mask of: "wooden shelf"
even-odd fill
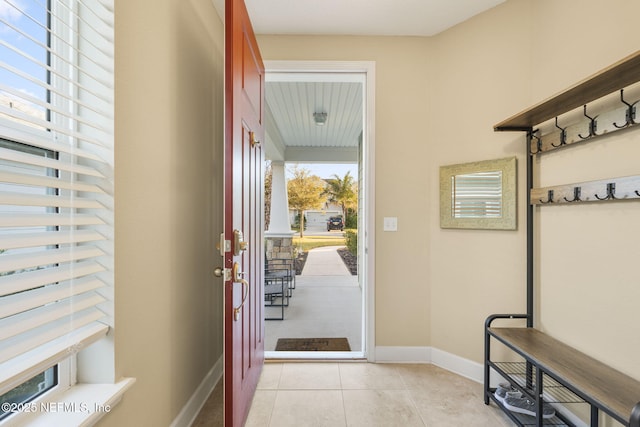
[[[534,126],[602,97],[640,81],[640,50],[608,67],[567,89],[499,123],[494,126],[494,131],[531,131]]]
[[[603,364],[596,360],[533,328],[491,328],[487,331],[493,336],[509,346],[546,373],[557,379],[561,379],[571,390],[579,392],[583,397],[626,425],[640,395],[640,383],[624,374]]]

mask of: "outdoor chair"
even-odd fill
[[[293,259],[280,259],[275,262],[273,261],[269,262],[269,261],[266,262],[265,275],[270,274],[274,276],[283,276],[287,284],[288,294],[289,298],[293,295],[293,291],[296,287],[296,273],[294,261]]]
[[[265,270],[264,283],[265,307],[281,307],[281,317],[265,317],[265,320],[284,320],[284,307],[289,306],[289,297],[288,278],[289,274],[288,270],[280,269],[273,270]]]

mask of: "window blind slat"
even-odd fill
[[[43,129],[50,129],[55,131],[60,134],[99,146],[103,146],[103,144],[100,140],[96,139],[89,133],[84,134],[56,125],[49,121],[43,118],[40,118],[34,115],[28,114],[13,108],[9,108],[0,104],[0,113],[13,118],[30,124]]]
[[[104,317],[105,314],[94,308],[91,308],[57,320],[19,335],[3,340],[4,347],[0,347],[0,365],[10,359],[34,349],[43,343],[61,338],[76,328],[88,325]]]
[[[80,246],[73,248],[54,249],[16,254],[4,254],[0,255],[0,273],[5,272],[12,272],[24,269],[50,265],[101,256],[105,254],[101,249],[91,246]]]
[[[113,13],[102,13],[98,14],[91,8],[85,6],[81,1],[77,3],[82,7],[77,10],[69,7],[64,2],[60,2],[60,6],[65,7],[69,13],[64,13],[71,16],[71,20],[75,22],[80,22],[85,33],[78,32],[75,27],[68,24],[66,19],[61,19],[61,21],[79,40],[87,42],[91,46],[108,56],[110,49],[106,52],[98,45],[99,40],[105,41],[107,46],[113,47],[113,38],[109,36],[113,31]],[[87,12],[97,19],[90,22],[79,13],[80,10]],[[86,37],[87,30],[90,30],[91,35],[96,37]],[[61,12],[57,14],[51,13],[55,16],[62,16]]]
[[[19,215],[4,213],[0,213],[0,227],[23,227],[46,226],[69,226],[69,227],[85,225],[96,225],[105,224],[104,220],[94,215],[69,213],[70,214],[28,214],[24,213]]]
[[[100,29],[96,28],[83,19],[70,8],[66,6],[64,2],[58,1],[58,13],[55,13],[52,9],[48,9],[51,21],[56,22],[51,26],[64,26],[68,33],[73,34],[77,40],[86,42],[103,55],[109,57],[110,53],[108,49],[98,47],[91,38],[101,38],[107,42],[105,46],[113,46],[112,39],[107,35],[113,31],[113,25],[109,24],[109,21],[104,19],[98,19],[104,24]],[[51,37],[55,39],[66,48],[74,50],[78,54],[93,62],[97,62],[98,58],[94,55],[88,55],[85,48],[81,50],[72,45],[66,38],[61,37],[57,34],[60,28],[56,31],[52,31],[38,19],[18,7],[17,5],[6,0],[6,3],[11,6],[24,17],[30,20],[35,27],[39,27],[41,31],[49,33]],[[80,33],[71,25],[67,22],[68,20],[83,21],[84,26],[83,31],[91,30],[91,37],[85,37],[84,33]],[[30,34],[23,31],[2,19],[12,30],[25,37],[29,36],[31,41],[46,48],[48,47],[38,40],[30,37]],[[64,13],[63,6],[72,13]],[[91,11],[91,8],[83,8],[83,10]],[[110,72],[110,69],[105,69],[105,72]],[[69,18],[64,18],[65,14]]]
[[[67,244],[92,242],[106,239],[101,234],[93,230],[77,230],[70,233],[66,231],[36,232],[32,233],[16,233],[3,235],[2,244],[4,250],[23,248],[47,246],[50,245],[62,245]]]
[[[90,199],[71,198],[62,196],[34,195],[30,194],[23,194],[15,192],[0,192],[0,202],[6,205],[27,206],[41,206],[56,207],[75,208],[98,209],[104,209],[105,207],[97,201]]]
[[[27,311],[35,309],[41,306],[52,306],[72,296],[78,295],[96,289],[105,285],[100,280],[94,277],[86,277],[81,279],[38,288],[27,292],[23,292],[5,297],[0,306],[0,330],[11,329],[11,325],[16,323],[14,316]],[[67,313],[79,310],[74,305],[70,305],[66,310]],[[2,337],[2,332],[0,332],[0,337]]]
[[[55,69],[27,52],[3,40],[0,40],[0,45],[29,61],[34,65],[60,77],[62,79],[76,85],[79,83],[68,77],[66,73],[62,74],[57,73]],[[45,46],[29,36],[28,34],[21,31],[10,24],[7,26],[11,28],[22,37],[28,38],[36,44],[46,50]],[[79,73],[83,73],[83,68],[73,63],[69,62],[57,54],[56,58],[67,66],[74,69]],[[88,75],[92,82],[105,87],[110,87],[110,82],[98,78],[99,74],[94,75]],[[104,64],[94,61],[94,64],[100,67]],[[80,85],[86,90],[93,93],[90,89],[87,89],[86,85]]]
[[[81,261],[70,264],[65,264],[46,269],[29,271],[5,276],[0,276],[0,296],[7,295],[47,285],[52,283],[65,281],[102,272],[106,270],[104,266],[94,261]]]
[[[77,173],[89,176],[104,178],[104,175],[94,168],[78,165],[71,163],[62,162],[58,160],[41,157],[25,153],[18,152],[15,150],[11,150],[0,147],[0,158],[30,165],[60,170],[67,172]],[[41,147],[47,149],[49,147]]]
[[[82,327],[78,328],[56,339],[47,342],[35,349],[23,354],[20,358],[15,358],[0,364],[0,394],[4,394],[37,374],[55,365],[60,360],[76,353],[85,347],[105,336],[109,330],[108,326],[98,322],[94,322]]]
[[[75,100],[63,92],[56,89],[52,86],[40,80],[4,61],[0,61],[0,67],[17,77],[40,87],[57,96],[61,99],[68,101]],[[88,103],[84,101],[78,101],[77,104],[95,112],[101,116],[110,118],[113,114],[109,112],[109,104],[112,100],[103,95],[104,90],[99,91],[86,91],[85,96],[90,95],[94,102],[95,103]],[[51,73],[51,76],[60,77],[60,80],[66,80],[55,73]],[[70,83],[74,83],[74,86],[77,86],[75,79],[73,82],[67,82]],[[80,69],[79,74],[85,74]],[[113,89],[109,87],[105,87],[105,89]],[[21,94],[19,98],[25,98]]]
[[[80,158],[102,163],[106,163],[104,159],[94,153],[90,152],[86,150],[74,147],[67,143],[63,144],[53,139],[54,137],[50,132],[42,131],[38,131],[34,129],[36,132],[28,134],[14,130],[16,129],[7,128],[3,135],[5,139],[19,142],[43,149],[66,154]],[[0,116],[0,127],[8,126],[12,123],[9,119]],[[96,170],[89,173],[95,174]],[[91,169],[84,168],[88,171]],[[4,157],[0,154],[0,158]]]
[[[7,172],[0,170],[0,182],[24,185],[39,186],[50,188],[67,189],[67,190],[98,193],[104,193],[101,189],[95,185],[56,178],[57,177],[38,176],[30,174],[24,174],[9,172]]]
[[[81,123],[103,132],[109,132],[109,129],[106,128],[95,122],[90,120],[86,120],[80,116],[72,114],[60,108],[58,108],[27,93],[21,92],[5,85],[0,83],[0,90],[11,95],[16,100],[22,100],[31,105],[39,105],[44,111],[49,110],[61,115],[75,120],[79,123]],[[90,109],[102,117],[108,117],[109,113],[105,110],[98,110],[95,105],[91,105]]]
[[[59,303],[44,306],[22,313],[15,315],[11,318],[12,322],[7,322],[0,330],[0,340],[5,340],[63,318],[69,314],[70,306],[75,311],[79,311],[93,307],[102,303],[107,300],[98,293],[91,291],[71,297]]]

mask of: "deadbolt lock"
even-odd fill
[[[234,237],[234,246],[233,244],[234,255],[236,256],[240,255],[241,252],[247,250],[248,248],[248,242],[244,241],[244,239],[242,231],[236,229],[233,231]]]
[[[232,278],[232,273],[231,269],[219,267],[214,268],[214,276],[219,277],[223,277],[225,282],[231,280]]]

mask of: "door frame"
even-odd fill
[[[363,73],[365,77],[364,97],[365,95],[364,109],[365,123],[363,133],[363,163],[365,184],[364,198],[365,220],[359,224],[359,230],[367,230],[364,236],[364,243],[358,251],[365,255],[363,278],[364,302],[363,311],[364,315],[363,328],[363,358],[370,362],[375,362],[375,218],[375,61],[321,61],[299,60],[264,60],[265,74],[274,73]],[[312,359],[314,354],[309,354],[307,358]]]

